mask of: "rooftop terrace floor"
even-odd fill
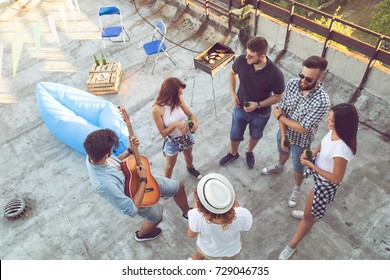
[[[239,55],[243,50],[237,32],[230,32],[187,8],[179,1],[136,1],[140,14],[151,23],[162,17],[168,27],[168,38],[186,49],[167,41],[175,66],[162,55],[152,76],[152,59],[146,63],[142,45],[150,40],[153,29],[136,11],[132,1],[102,1],[101,5],[114,4],[122,9],[125,25],[132,39],[125,45],[108,43],[106,49],[102,49],[97,12],[99,4],[92,0],[79,1],[80,11],[75,10],[75,21],[65,5],[68,33],[59,16],[59,10],[64,1],[47,1],[19,1],[2,8],[0,14],[0,39],[4,48],[2,75],[0,79],[0,159],[0,204],[3,208],[7,202],[16,197],[26,198],[31,206],[28,217],[14,221],[0,219],[0,259],[7,260],[90,260],[159,260],[188,259],[195,247],[195,240],[189,240],[186,235],[187,224],[172,199],[160,200],[164,207],[164,220],[161,224],[162,236],[151,242],[136,242],[133,235],[143,221],[139,217],[132,219],[118,212],[91,189],[83,155],[66,146],[47,129],[38,112],[35,95],[36,83],[42,81],[61,83],[85,90],[88,70],[93,63],[92,54],[104,52],[108,61],[118,61],[122,63],[123,74],[118,94],[102,96],[115,104],[123,104],[131,116],[134,130],[141,141],[140,151],[149,158],[153,174],[162,176],[165,160],[161,151],[162,139],[153,123],[151,108],[162,81],[169,76],[178,77],[188,84],[183,97],[189,105],[193,94],[192,111],[197,115],[199,125],[194,153],[194,164],[204,174],[215,172],[223,174],[233,183],[240,204],[252,212],[254,220],[253,228],[242,236],[242,252],[238,258],[244,260],[274,260],[291,239],[298,223],[291,215],[291,208],[286,204],[294,182],[291,162],[287,163],[285,172],[279,175],[265,176],[260,173],[262,168],[276,161],[275,137],[278,127],[274,118],[270,119],[263,137],[254,151],[257,165],[252,169],[247,169],[244,157],[248,136],[240,146],[240,158],[226,167],[221,167],[218,160],[229,151],[229,134],[232,108],[227,79],[229,67],[220,71],[213,79],[216,96],[217,119],[214,115],[211,78],[208,74],[194,70],[193,57],[216,42],[227,44]],[[347,173],[335,200],[322,221],[318,222],[300,244],[292,259],[301,260],[390,260],[390,209],[389,140],[362,125],[359,129],[357,156],[349,163]],[[191,205],[193,200],[192,191],[198,182],[186,172],[184,158],[180,155],[172,177],[184,181]],[[11,41],[18,35],[23,35],[25,39],[17,71],[13,78]],[[34,24],[43,21],[40,52],[36,52],[32,32]],[[51,12],[55,16],[60,45],[59,47],[47,24],[47,17]],[[314,141],[318,144],[327,131],[324,120]],[[310,179],[304,182],[303,191],[305,198],[314,182]],[[284,68],[286,82],[294,75]],[[295,209],[303,209],[305,202],[303,198]],[[272,60],[275,56],[275,51],[269,55]]]

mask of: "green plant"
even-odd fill
[[[252,10],[253,6],[249,4],[239,9],[234,9],[231,14],[232,16],[232,24],[239,29],[245,28],[245,27],[249,25],[250,15],[250,11]]]
[[[375,6],[376,10],[378,11],[373,14],[369,27],[371,27],[369,28],[377,32],[390,37],[390,0],[384,0]]]
[[[343,24],[337,21],[334,21],[332,26],[332,30],[339,32],[343,34],[351,37],[354,29],[351,27]],[[332,21],[332,19],[330,18],[326,18],[322,17],[319,19],[314,19],[315,22],[324,26],[329,27]],[[340,18],[340,20],[342,16],[337,14],[338,13],[341,7],[339,5],[333,15],[336,18]],[[342,49],[348,49],[345,46],[337,43],[331,42],[331,44],[336,46]],[[324,37],[317,34],[314,34],[314,36],[319,37],[324,40]],[[312,32],[309,33],[313,34]]]
[[[241,8],[240,11],[241,9],[241,14],[242,16],[248,13],[252,10],[253,6],[249,4],[247,4],[247,5]]]

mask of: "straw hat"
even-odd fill
[[[234,203],[235,199],[235,193],[233,187],[229,181],[226,177],[220,174],[214,173],[210,173],[202,178],[199,182],[197,186],[197,194],[203,206],[208,210],[213,213],[218,214],[222,214],[228,212],[232,207]]]

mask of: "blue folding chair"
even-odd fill
[[[106,47],[105,42],[107,39],[114,43],[117,42],[122,42],[124,43],[130,40],[130,38],[123,24],[121,11],[118,7],[114,6],[107,6],[105,7],[101,7],[99,10],[99,19],[101,30],[101,35],[103,43],[104,48]],[[108,24],[107,20],[102,20],[103,16],[107,17],[108,16],[112,16],[119,17],[120,22],[120,26],[116,25],[113,26]],[[112,40],[112,38],[118,38],[122,33],[122,40]],[[112,18],[110,23],[111,24],[115,23],[112,20],[115,19],[117,20],[119,18]]]
[[[167,29],[163,21],[159,19],[156,23],[155,31],[154,32],[151,41],[143,45],[144,50],[147,56],[146,61],[147,61],[149,56],[152,55],[156,54],[156,57],[152,71],[152,75],[153,73],[156,65],[158,61],[159,55],[159,53],[163,52],[171,61],[176,67],[176,63],[172,60],[168,52],[168,49],[165,43],[164,44]]]

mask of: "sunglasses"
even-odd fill
[[[302,79],[309,83],[311,83],[316,79],[319,77],[313,78],[307,77],[305,76],[301,73],[298,74],[298,75],[300,79]]]
[[[251,55],[247,53],[249,52],[245,51],[246,55],[246,56],[248,59],[252,59],[255,58],[255,55]]]

